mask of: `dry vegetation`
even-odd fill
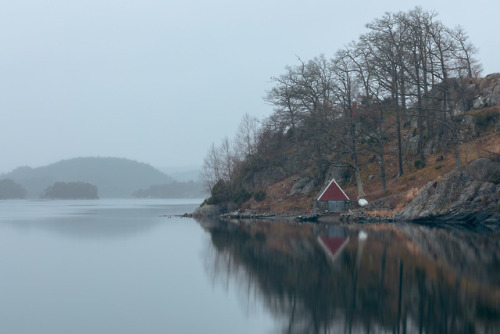
[[[387,153],[386,160],[388,177],[387,181],[388,191],[383,194],[379,176],[380,168],[377,162],[369,162],[370,156],[362,156],[364,189],[368,202],[385,199],[383,207],[366,212],[370,215],[387,218],[406,207],[428,183],[441,177],[455,168],[455,158],[452,150],[442,151],[427,155],[426,167],[418,169],[411,165],[416,158],[406,157],[405,174],[400,177],[396,177],[397,171],[397,153],[390,150],[396,145],[395,139],[387,143],[386,148]],[[262,213],[267,212],[295,214],[311,211],[315,199],[321,189],[320,185],[306,196],[298,194],[291,196],[290,192],[297,174],[272,185],[267,190],[267,199],[259,203],[253,199],[245,203],[243,207]],[[500,154],[500,128],[497,122],[483,128],[480,136],[470,138],[460,146],[460,150],[462,163],[466,163],[481,157],[491,158]],[[500,104],[494,107],[471,111],[467,114],[477,116],[493,112],[500,115]],[[341,185],[350,198],[356,198],[357,190],[354,180],[350,183]],[[414,130],[408,128],[408,132]],[[370,175],[375,176],[370,179]]]
[[[293,185],[293,180],[298,176],[294,175],[272,185],[266,189],[267,195],[264,201],[259,202],[252,199],[245,203],[242,207],[251,209],[261,213],[266,213],[270,212],[295,214],[305,212],[310,212],[312,208],[315,197],[313,191],[306,197],[300,194],[290,195],[290,192]]]
[[[307,61],[299,60],[296,65],[286,66],[284,74],[271,78],[273,86],[265,95],[266,102],[273,106],[273,114],[261,122],[260,131],[254,118],[244,117],[233,142],[226,138],[220,146],[213,145],[205,160],[203,176],[208,189],[213,190],[208,204],[233,203],[238,207],[263,212],[296,213],[311,210],[320,185],[334,172],[341,186],[352,200],[362,196],[370,202],[385,199],[383,204],[379,201],[370,207],[385,208],[388,214],[401,209],[429,182],[451,171],[456,165],[457,156],[464,164],[478,157],[499,154],[498,124],[500,107],[487,108],[462,114],[474,104],[490,105],[496,100],[489,94],[494,93],[499,75],[489,76],[484,80],[478,78],[481,66],[476,58],[477,50],[463,30],[446,28],[433,13],[417,7],[406,12],[388,13],[366,25],[369,32],[338,51],[332,58],[322,55]],[[294,184],[298,187],[306,177],[313,180],[317,187],[306,194],[290,195]],[[280,178],[287,178],[273,185],[268,184]],[[440,64],[440,66],[422,66],[425,64]],[[475,100],[477,96],[484,97],[484,101]],[[272,168],[281,168],[274,173]]]
[[[426,166],[421,169],[417,169],[410,164],[405,165],[405,174],[400,177],[395,177],[397,173],[397,157],[395,154],[387,155],[388,177],[388,190],[385,194],[381,192],[380,180],[377,176],[370,180],[368,179],[369,175],[378,175],[379,171],[379,167],[377,163],[367,163],[364,169],[365,192],[369,201],[374,201],[384,198],[388,199],[388,208],[384,210],[373,210],[368,213],[374,216],[388,217],[401,210],[416,197],[420,190],[424,188],[426,184],[441,177],[456,168],[454,153],[450,150],[448,151],[434,153],[427,156]],[[486,126],[480,136],[475,138],[471,138],[460,145],[461,163],[467,163],[481,157],[492,158],[500,154],[500,127],[497,123]],[[494,107],[471,111],[467,113],[475,116],[493,113],[500,115],[500,104]],[[346,188],[346,193],[355,195],[356,191],[354,183]],[[387,145],[387,151],[396,144],[390,141]],[[406,160],[411,162],[414,161],[410,158]]]

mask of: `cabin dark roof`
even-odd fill
[[[336,182],[333,178],[325,189],[319,196],[317,199],[319,201],[347,201],[351,200],[348,197]]]

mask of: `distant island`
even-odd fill
[[[27,192],[25,197],[32,198],[39,198],[47,188],[57,182],[86,182],[96,186],[98,189],[100,197],[109,198],[124,198],[131,197],[135,191],[146,188],[152,185],[170,183],[175,180],[150,165],[132,160],[121,158],[81,157],[61,161],[45,166],[36,168],[26,167],[20,167],[7,174],[0,175],[0,179],[9,179],[25,188]]]
[[[26,196],[27,192],[25,188],[19,184],[9,179],[2,179],[4,180],[0,180],[0,200],[7,199],[22,199],[26,198]]]
[[[100,198],[129,198],[133,197],[146,198],[199,198],[203,197],[201,182],[178,182],[163,172],[147,164],[123,158],[80,157],[61,161],[45,166],[36,168],[26,167],[20,167],[9,173],[0,175],[0,199],[13,198],[58,198],[58,193],[69,186],[73,191],[76,187],[85,194],[93,199],[93,195],[84,191],[82,184],[89,184],[96,188],[96,195],[98,192]]]
[[[98,199],[98,191],[96,186],[88,183],[82,182],[71,182],[67,183],[63,182],[56,182],[55,184],[45,189],[45,190],[41,197],[47,199]]]

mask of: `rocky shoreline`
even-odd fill
[[[484,232],[500,232],[500,162],[485,158],[481,158],[459,167],[439,179],[429,183],[424,188],[405,208],[388,218],[377,216],[369,213],[370,208],[359,208],[338,214],[320,214],[312,212],[294,213],[261,213],[251,210],[239,210],[233,207],[216,205],[204,205],[193,212],[191,216],[196,217],[227,219],[258,219],[303,222],[338,223],[346,224],[357,223],[384,223],[405,222],[423,225],[444,226],[452,226],[463,229]]]
[[[209,215],[196,213],[183,215],[183,217],[206,218],[226,220],[255,220],[278,221],[285,221],[302,223],[307,222],[325,224],[368,224],[391,223],[406,223],[429,226],[444,227],[442,228],[452,227],[464,230],[473,230],[477,232],[500,232],[500,212],[477,211],[473,212],[453,212],[445,215],[435,216],[428,216],[424,218],[407,219],[387,218],[369,215],[362,209],[357,209],[341,214],[331,214],[315,215],[306,213],[302,214],[292,213],[285,214],[279,213],[271,213],[259,214],[255,212],[247,211],[235,211],[228,213],[219,214],[215,213]],[[214,211],[220,211],[217,207]]]

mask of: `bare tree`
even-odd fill
[[[374,74],[376,78],[377,85],[386,92],[392,101],[396,115],[396,129],[398,156],[398,175],[403,175],[402,136],[402,115],[406,114],[407,96],[407,70],[406,39],[408,27],[405,25],[401,25],[396,15],[387,12],[382,18],[376,19],[372,22],[366,25],[370,32],[360,37],[361,42],[368,46],[371,50],[371,54],[373,65],[375,69]]]
[[[327,170],[328,152],[325,148],[325,131],[318,130],[325,125],[325,120],[331,107],[333,80],[330,61],[321,56],[304,63],[300,58],[298,66],[286,66],[286,74],[272,80],[277,84],[267,95],[266,100],[275,106],[274,121],[285,125],[281,127],[286,129],[291,135],[292,140],[299,145],[306,145],[310,151],[309,159],[313,159],[318,170],[317,178],[322,179]]]
[[[222,179],[222,172],[221,167],[222,165],[221,158],[219,154],[219,150],[213,142],[205,157],[200,178],[203,183],[205,191],[208,193],[211,193],[213,187],[218,180]]]
[[[273,116],[275,123],[280,125],[279,127],[285,131],[290,131],[292,138],[296,139],[296,133],[297,127],[301,122],[301,116],[299,100],[295,85],[296,80],[292,78],[295,76],[293,68],[287,67],[287,73],[278,77],[271,78],[276,84],[276,86],[266,93],[265,101],[274,106],[275,113]]]
[[[361,95],[358,105],[359,117],[364,121],[360,122],[360,129],[361,145],[363,149],[377,154],[380,168],[380,175],[383,193],[387,191],[385,156],[385,146],[388,136],[388,132],[393,128],[393,122],[388,121],[386,116],[390,113],[391,107],[391,100],[384,96],[384,91],[381,85],[377,84],[375,72],[376,70],[369,45],[361,43],[352,43],[347,50],[346,55],[352,61],[355,75],[358,81],[362,87],[359,92]]]
[[[318,180],[322,178],[327,166],[350,166],[355,172],[359,197],[364,196],[360,158],[367,151],[377,154],[381,170],[382,189],[386,191],[385,152],[388,138],[397,137],[398,175],[402,176],[404,163],[402,140],[404,132],[410,135],[412,130],[418,132],[418,159],[425,163],[425,148],[431,139],[439,139],[445,147],[453,147],[458,165],[460,161],[458,131],[454,115],[457,97],[462,98],[463,109],[466,109],[466,92],[480,71],[480,66],[475,57],[477,50],[470,42],[462,28],[449,29],[436,19],[436,13],[417,7],[407,12],[388,13],[366,25],[368,32],[336,54],[334,59],[328,60],[323,56],[307,61],[300,60],[297,66],[287,66],[283,75],[273,78],[275,85],[266,95],[265,100],[274,106],[274,113],[266,122],[266,138],[273,138],[273,131],[278,134],[274,138],[281,143],[287,141],[298,151],[306,152],[309,161],[313,161],[316,167]],[[267,149],[276,146],[262,145]]]
[[[355,101],[359,84],[356,80],[356,65],[348,50],[340,50],[337,54],[333,62],[333,72],[335,73],[336,83],[335,89],[336,95],[336,108],[339,112],[338,117],[335,117],[335,123],[339,125],[336,129],[334,135],[337,142],[337,148],[341,148],[341,150],[348,153],[347,158],[342,161],[351,166],[354,170],[356,179],[358,194],[358,199],[364,197],[364,193],[359,160],[359,148],[358,137],[360,132],[359,127],[358,109]]]
[[[477,79],[482,71],[482,67],[476,58],[478,52],[478,48],[473,45],[469,40],[468,34],[464,30],[461,26],[458,26],[453,29],[449,30],[449,36],[454,40],[456,47],[453,51],[453,58],[455,59],[456,65],[457,73],[460,78],[466,77],[470,79]]]
[[[242,160],[246,158],[251,157],[257,152],[258,143],[259,139],[259,131],[258,122],[257,118],[253,117],[246,113],[243,117],[238,128],[235,140],[236,149],[236,153],[239,157]]]
[[[211,192],[215,184],[221,180],[230,184],[233,182],[236,176],[236,170],[241,161],[238,156],[231,141],[226,136],[219,146],[212,144],[204,160],[204,164],[202,168],[201,179],[204,184],[205,190]]]

